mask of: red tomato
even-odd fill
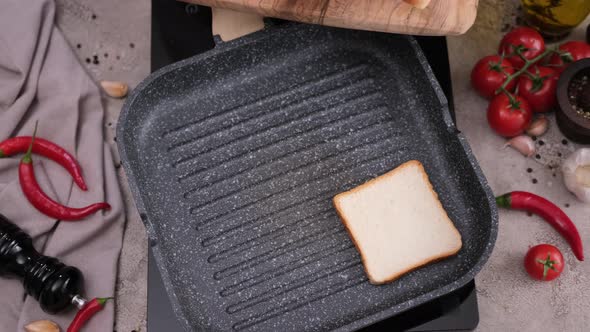
[[[562,58],[559,54],[553,54],[550,59],[549,64],[556,66],[561,66],[559,67],[555,67],[556,72],[560,73],[572,62],[582,59],[586,58],[590,58],[590,45],[582,41],[570,41],[559,45],[559,51],[567,52],[561,56],[565,56],[568,59],[564,62]]]
[[[538,280],[547,281],[554,280],[560,275],[564,268],[565,263],[562,254],[559,249],[552,245],[546,244],[540,244],[529,249],[524,260],[525,269],[531,277]]]
[[[520,96],[513,96],[515,102],[511,102],[509,98],[506,94],[502,93],[494,97],[491,101],[488,107],[487,114],[488,123],[493,130],[501,136],[512,137],[522,134],[524,132],[531,122],[533,113],[529,104],[525,99]]]
[[[513,64],[515,68],[519,69],[524,66],[524,61],[519,56],[514,53],[518,50],[521,50],[523,56],[527,59],[533,59],[545,51],[545,45],[543,37],[534,29],[526,27],[520,27],[511,31],[504,36],[500,44],[499,50],[499,54],[503,54],[507,56],[510,54],[514,54],[507,59]]]
[[[546,67],[539,66],[529,68],[528,72],[533,76],[532,80],[528,75],[522,75],[519,77],[518,88],[519,94],[526,99],[534,112],[547,112],[552,110],[557,104],[556,94],[557,80],[558,76],[553,69]]]
[[[494,96],[496,91],[505,81],[508,75],[510,75],[514,73],[511,62],[496,55],[487,56],[478,61],[471,73],[471,81],[472,85],[477,92],[484,97],[490,99]],[[513,91],[515,84],[515,80],[512,80],[506,87],[508,91]]]

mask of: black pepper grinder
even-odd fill
[[[0,277],[14,277],[20,279],[24,286],[26,293],[34,298],[39,302],[42,309],[47,313],[54,314],[64,310],[72,304],[80,309],[86,304],[87,300],[80,296],[83,286],[83,276],[80,270],[74,267],[67,266],[55,258],[45,256],[40,254],[34,249],[31,237],[0,213]]]

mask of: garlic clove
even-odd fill
[[[526,134],[530,136],[534,136],[538,137],[541,136],[547,132],[549,126],[549,122],[547,118],[543,115],[541,115],[536,119],[535,119],[527,129]]]
[[[106,94],[113,98],[122,98],[126,96],[129,90],[128,85],[122,82],[112,81],[101,81],[100,83]]]
[[[513,138],[507,141],[504,145],[504,148],[508,146],[518,151],[522,154],[527,157],[531,157],[535,152],[535,145],[531,137],[525,135],[521,135]]]
[[[29,323],[25,326],[24,327],[25,331],[28,332],[60,332],[61,330],[59,326],[54,322],[49,320],[40,320]]]
[[[575,172],[576,178],[579,184],[586,187],[590,188],[590,163],[589,165],[579,166],[576,168]]]
[[[590,182],[590,148],[582,148],[577,150],[565,159],[561,165],[561,168],[565,184],[568,190],[574,194],[579,200],[586,203],[590,203],[590,186],[588,185]]]

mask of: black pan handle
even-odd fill
[[[49,314],[55,314],[65,309],[77,299],[83,287],[83,275],[77,268],[65,265],[55,258],[50,257],[39,254],[33,246],[31,237],[0,213],[0,276],[17,278],[23,283],[26,293],[39,301],[42,309]]]

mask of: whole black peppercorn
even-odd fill
[[[578,95],[577,97],[578,101],[578,105],[582,108],[584,112],[590,112],[590,83],[588,83],[583,85],[582,89]]]

